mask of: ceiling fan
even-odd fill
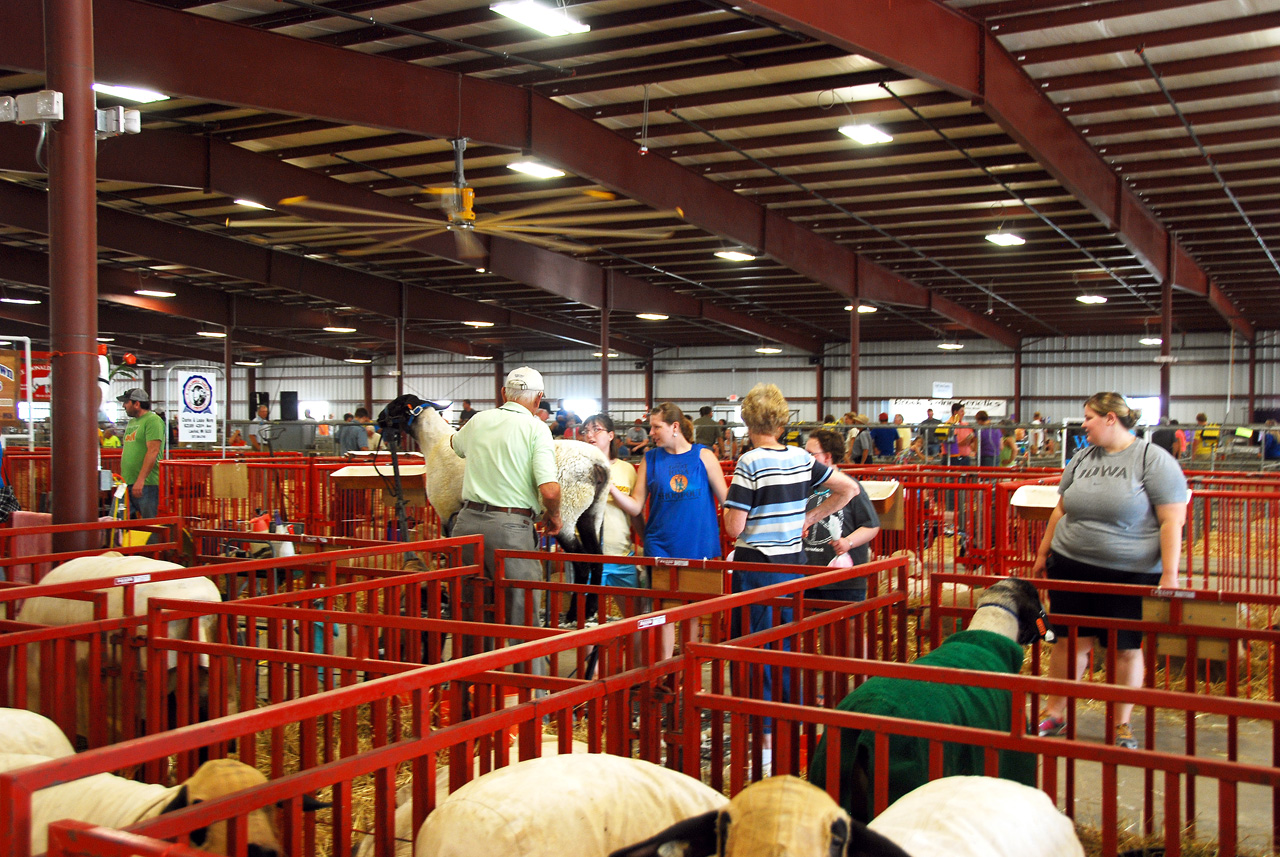
[[[587,204],[616,199],[615,194],[592,190],[499,214],[477,215],[474,209],[475,189],[466,184],[463,167],[466,138],[453,140],[455,166],[452,185],[425,189],[438,196],[447,219],[391,213],[325,202],[302,196],[281,199],[280,206],[359,215],[369,219],[345,221],[311,221],[283,222],[278,219],[226,220],[227,227],[297,229],[288,236],[288,242],[335,237],[343,231],[378,239],[376,243],[338,251],[340,255],[367,255],[409,245],[420,239],[449,232],[455,235],[459,257],[466,259],[482,258],[486,253],[478,234],[498,235],[560,252],[582,253],[591,247],[564,239],[593,238],[627,238],[639,240],[661,240],[672,237],[671,230],[600,228],[600,224],[635,219],[635,212],[601,212],[551,217],[546,215],[569,211]],[[683,211],[678,208],[658,214],[683,218]]]

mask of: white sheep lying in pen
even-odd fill
[[[1039,790],[995,778],[957,777],[936,780],[903,797],[868,826],[855,821],[822,790],[796,778],[779,776],[757,782],[740,792],[727,806],[678,823],[647,840],[613,852],[610,857],[820,857],[1084,857],[1073,826]]]
[[[913,857],[1083,857],[1084,852],[1075,832],[1074,824],[1059,811],[1043,791],[1004,779],[978,776],[941,778],[919,787],[896,801],[868,825],[869,829],[890,839]]]
[[[202,801],[212,800],[268,782],[256,769],[235,760],[219,759],[206,762],[185,782],[173,787],[138,782],[107,773],[98,774],[40,790],[32,798],[30,854],[41,854],[47,850],[47,827],[53,820],[72,819],[110,828],[122,829],[150,818]],[[272,811],[262,807],[248,814],[248,850],[251,857],[276,857],[283,854]],[[226,822],[191,832],[191,845],[218,854],[228,855]],[[50,761],[49,757],[13,754],[0,756],[0,771],[8,771]],[[309,811],[326,806],[306,796],[302,808]]]
[[[647,838],[682,819],[717,809],[727,802],[724,796],[689,776],[644,761],[607,754],[571,754],[528,760],[484,775],[450,795],[428,817],[416,837],[414,857],[599,857],[627,844]]]
[[[54,722],[39,714],[22,709],[0,708],[0,754],[27,754],[53,758],[73,755],[75,751],[66,736]]]
[[[184,567],[177,564],[140,556],[125,556],[113,551],[96,556],[78,557],[54,568],[42,579],[41,584],[54,584],[103,578],[127,578],[147,580],[147,575]],[[134,588],[132,615],[145,615],[149,600],[153,598],[177,599],[215,603],[222,601],[218,587],[206,577],[190,577],[172,580],[137,583]],[[26,598],[17,615],[17,621],[42,625],[63,626],[94,621],[92,602],[49,596]],[[87,735],[91,715],[88,709],[88,648],[87,644],[78,643],[76,647],[77,675],[77,734]],[[41,674],[38,646],[28,647],[28,708],[39,707]],[[119,618],[125,616],[123,587],[107,587],[107,618]],[[214,617],[204,616],[197,623],[195,639],[212,640]],[[169,637],[188,638],[188,621],[170,622]],[[169,668],[176,668],[176,654],[170,653]],[[137,631],[146,634],[145,623]],[[101,717],[101,712],[94,712],[92,716]],[[141,667],[147,668],[145,656]]]
[[[396,792],[395,833],[395,857],[412,857],[414,851],[412,824],[413,814],[412,783],[407,783]],[[438,801],[449,793],[450,772],[447,765],[436,769],[436,791]],[[547,757],[559,754],[558,738],[554,736],[544,736],[540,750],[540,757]],[[371,835],[361,840],[355,857],[374,857],[377,840]],[[579,741],[572,741],[571,753],[582,754],[589,752],[587,744]],[[479,776],[480,761],[478,757],[473,760],[472,776],[473,780]],[[511,758],[515,764],[516,753],[513,748]]]
[[[598,449],[582,441],[559,440],[554,443],[558,477],[561,488],[561,509],[562,529],[556,538],[561,547],[570,552],[600,553],[603,522],[603,510],[608,498],[610,467],[607,457]],[[454,454],[449,439],[457,431],[445,421],[434,404],[407,393],[387,404],[386,413],[392,417],[405,412],[412,416],[411,429],[426,460],[425,487],[428,500],[446,526],[462,506],[462,484],[465,461]]]

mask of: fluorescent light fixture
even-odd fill
[[[563,177],[565,172],[537,161],[528,160],[515,162],[507,165],[508,169],[537,178],[546,179]]]
[[[730,261],[749,261],[754,260],[756,256],[738,249],[725,249],[714,253],[715,256]]]
[[[657,313],[647,313],[638,313],[636,317],[643,320],[652,321],[661,321],[668,320],[669,316],[665,314]]]
[[[998,231],[985,236],[985,240],[996,245],[1005,247],[1012,246],[1019,246],[1026,243],[1025,239],[1013,233],[1005,233]]]
[[[197,331],[197,335],[209,338],[226,338],[227,336],[226,332],[207,330]]]
[[[581,34],[590,31],[590,27],[571,18],[564,10],[554,8],[534,0],[507,0],[490,5],[491,11],[514,20],[549,36],[560,36],[572,34]]]
[[[1140,344],[1147,346],[1158,346],[1162,344],[1162,338],[1158,337],[1145,337],[1139,340]]]
[[[8,296],[0,297],[0,302],[21,305],[36,305],[41,303],[41,301],[36,299],[12,297]]]
[[[755,349],[756,353],[767,354],[777,354],[782,352],[782,349],[774,346],[760,346]]]
[[[244,360],[235,361],[235,365],[247,367],[258,367],[263,365],[262,361]]]
[[[470,320],[466,321],[463,321],[463,324],[474,328],[486,328],[493,327],[495,323],[489,321]]]
[[[1098,305],[1106,303],[1107,299],[1105,296],[1093,294],[1083,294],[1076,297],[1076,301],[1085,304],[1094,305]]]
[[[97,337],[97,342],[109,343],[115,341],[115,337]]]
[[[477,267],[476,269],[475,267],[475,272],[481,274],[487,273],[487,269],[483,267]]]
[[[234,204],[250,208],[264,210],[272,210],[267,206],[251,200],[240,198],[233,200]]]
[[[137,87],[121,86],[99,83],[95,83],[91,86],[94,91],[139,103],[151,103],[160,101],[169,100],[169,96],[155,91]]]
[[[485,361],[494,359],[489,355],[463,355],[465,359],[474,360]]]
[[[135,290],[135,294],[140,296],[160,298],[168,298],[175,297],[176,293],[169,291],[154,289],[141,289]]]
[[[943,341],[936,346],[940,349],[952,351],[964,349],[964,345],[961,343],[953,341]]]
[[[323,328],[323,331],[335,333],[351,333],[356,332],[356,328],[343,326],[330,325]]]
[[[372,363],[372,360],[368,358],[362,358],[350,357],[344,359],[344,362],[355,364],[368,364]]]
[[[857,311],[861,314],[871,314],[877,312],[878,308],[872,305],[860,304]],[[853,307],[852,304],[844,306],[844,310],[848,312],[852,311]]]
[[[619,357],[619,353],[610,351],[608,355],[609,358],[615,358]],[[603,356],[603,352],[593,352],[593,356],[598,358]]]
[[[893,137],[873,126],[864,124],[843,126],[838,129],[840,133],[863,145],[871,145],[892,142]]]

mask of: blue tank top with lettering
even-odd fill
[[[703,445],[693,444],[691,450],[682,454],[673,454],[659,448],[646,451],[646,485],[649,507],[645,536],[645,553],[649,557],[717,558],[721,556],[720,528],[715,506],[715,497],[708,482],[707,471],[700,457]]]

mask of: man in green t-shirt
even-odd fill
[[[121,476],[129,486],[130,518],[153,518],[158,516],[159,478],[158,464],[166,432],[164,421],[152,411],[149,394],[141,388],[133,388],[118,397],[130,419],[124,433],[121,462]]]

